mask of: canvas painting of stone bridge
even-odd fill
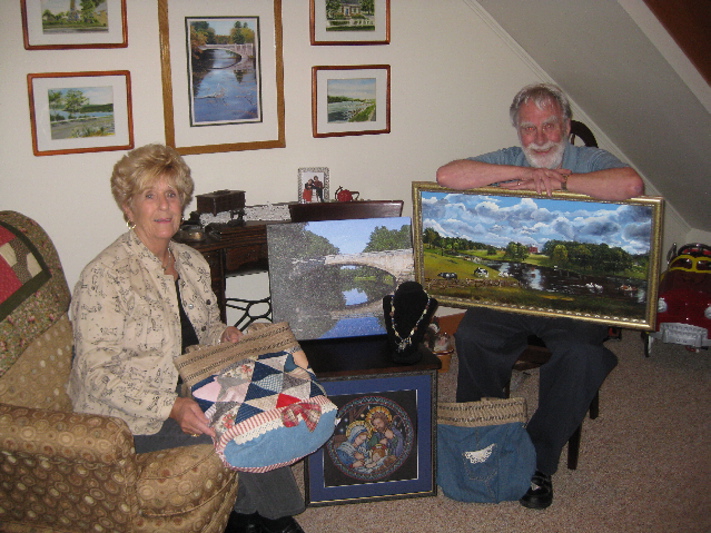
[[[274,322],[288,321],[298,340],[350,337],[385,334],[382,300],[403,282],[414,280],[414,263],[410,219],[405,217],[340,220],[268,225],[269,273]]]

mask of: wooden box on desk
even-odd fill
[[[235,211],[245,207],[245,191],[237,190],[220,190],[209,193],[198,195],[196,196],[198,213],[210,213],[214,215],[227,211]]]
[[[435,452],[437,385],[437,371],[442,363],[426,348],[421,346],[422,360],[415,365],[401,365],[394,362],[388,348],[386,335],[301,341],[302,346],[317,377],[331,399],[339,408],[339,421],[333,437],[317,452],[306,459],[306,502],[313,506],[397,498],[436,495]]]

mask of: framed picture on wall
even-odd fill
[[[363,2],[359,0],[310,0],[310,33],[312,45],[371,45],[390,44],[390,0],[373,0],[369,2]]]
[[[309,168],[298,168],[298,199],[299,203],[316,203],[329,201],[329,169],[325,167],[313,167]]]
[[[195,2],[191,0],[158,0],[166,143],[184,154],[207,153],[285,147],[281,0],[213,0],[209,2]]]
[[[25,49],[32,50],[99,48],[118,48],[127,47],[126,0],[104,0],[100,2],[81,2],[69,0],[21,0],[21,7],[24,43]]]
[[[436,496],[434,449],[434,402],[436,373],[403,373],[373,377],[332,378],[320,381],[330,398],[338,407],[338,424],[331,439],[315,453],[306,458],[306,501],[311,506],[362,502],[409,497]]]
[[[483,306],[513,312],[552,317],[567,317],[603,324],[643,330],[653,329],[656,317],[663,201],[656,197],[642,197],[619,201],[605,201],[578,194],[554,191],[552,197],[538,195],[529,191],[510,191],[493,187],[465,190],[448,189],[429,182],[413,182],[415,261],[416,280],[442,304],[457,307]]]
[[[36,156],[132,149],[134,145],[130,75],[129,71],[102,71],[98,72],[80,72],[27,74],[29,94],[33,151]]]
[[[316,66],[312,68],[312,125],[314,137],[326,137],[389,133],[391,128],[390,122],[391,112],[391,86],[389,65],[364,65],[360,66]]]

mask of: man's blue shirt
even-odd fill
[[[601,149],[593,147],[577,146],[566,143],[564,154],[562,168],[570,170],[574,173],[585,173],[614,168],[624,168],[629,166],[610,153]],[[519,166],[524,167],[532,167],[526,159],[522,147],[515,146],[487,153],[469,159],[491,164]]]

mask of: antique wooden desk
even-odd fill
[[[266,271],[268,267],[267,234],[267,225],[280,222],[251,221],[242,226],[234,227],[218,236],[208,233],[205,239],[201,241],[179,241],[191,246],[203,254],[209,265],[211,271],[212,289],[216,295],[221,314],[222,321],[226,322],[226,310],[227,306],[226,289],[226,278],[230,276]]]

